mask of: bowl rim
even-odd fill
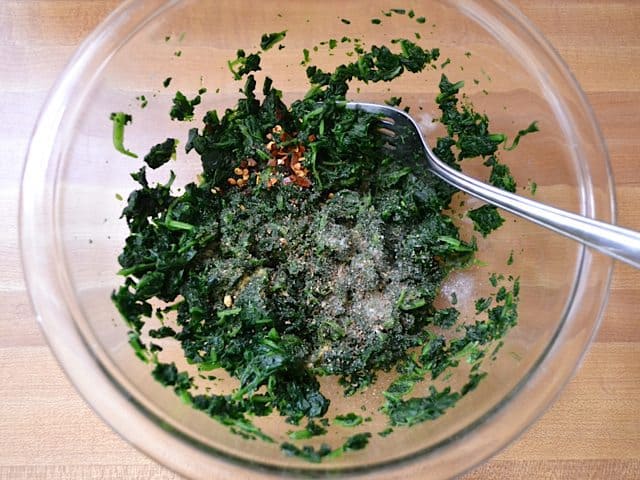
[[[51,200],[57,191],[50,181],[56,177],[58,167],[49,161],[59,153],[58,141],[63,117],[73,114],[71,97],[85,86],[87,70],[95,79],[117,49],[156,17],[179,4],[182,0],[153,0],[142,2],[128,0],[115,9],[83,42],[54,85],[34,128],[22,174],[19,214],[19,235],[24,276],[37,320],[51,349],[65,373],[91,408],[114,430],[139,450],[180,474],[200,478],[204,472],[196,467],[207,465],[219,468],[220,478],[235,478],[246,473],[245,467],[249,465],[258,473],[268,478],[285,475],[323,475],[322,471],[299,468],[284,468],[249,462],[201,444],[179,430],[166,425],[160,418],[129,394],[121,381],[113,376],[73,320],[71,293],[59,287],[69,280],[61,270],[45,279],[49,283],[42,285],[42,268],[51,265],[50,257],[37,254],[43,251],[60,254],[47,238],[56,238],[55,215]],[[425,467],[421,462],[438,453],[439,462],[448,463],[447,458],[460,462],[444,476],[459,474],[476,466],[512,442],[546,411],[578,369],[600,325],[607,302],[614,262],[581,246],[581,258],[573,294],[563,320],[539,360],[511,392],[481,418],[464,428],[462,434],[431,447],[380,465],[357,467],[338,471],[343,475],[389,478],[389,474],[405,476]],[[602,212],[612,224],[615,220],[616,203],[612,171],[603,137],[584,93],[560,56],[530,21],[515,7],[506,0],[464,0],[460,5],[470,11],[479,4],[492,5],[533,40],[571,86],[593,131],[593,139],[599,148],[607,175],[609,212]],[[565,321],[577,307],[572,300],[585,282],[582,272],[588,272],[595,264],[605,270],[604,287],[590,331],[577,352],[572,352],[569,364],[556,371],[552,390],[533,392],[549,381],[537,367],[549,362],[550,353],[557,354],[564,342],[574,337],[577,332]],[[504,409],[515,398],[526,394],[538,396],[536,407],[525,415]],[[463,438],[493,438],[493,442],[475,441],[475,448],[463,453],[450,451]],[[37,222],[52,235],[35,238],[27,233]],[[489,426],[512,422],[509,430],[496,438]],[[585,215],[595,216],[591,192],[583,192],[587,199]],[[190,458],[190,466],[180,460]]]

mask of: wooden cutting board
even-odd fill
[[[49,88],[78,44],[119,2],[112,0],[0,0],[0,479],[173,479],[178,477],[138,452],[109,429],[79,397],[54,360],[36,324],[24,286],[17,247],[17,203],[21,165],[35,119]],[[518,440],[486,464],[467,474],[464,479],[640,479],[640,272],[619,264],[614,275],[610,300],[599,335],[577,375],[550,410]],[[640,3],[636,0],[517,0],[517,4],[558,49],[582,85],[596,113],[609,146],[618,195],[619,223],[640,231]]]

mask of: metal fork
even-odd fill
[[[424,166],[440,178],[467,193],[473,196],[584,244],[636,268],[640,268],[640,233],[543,204],[497,188],[470,177],[450,167],[435,155],[426,141],[415,121],[403,111],[392,107],[369,103],[349,102],[347,108],[361,110],[379,116],[382,125],[380,131],[387,136],[388,143],[394,148],[394,156],[411,162],[416,153],[422,151],[426,160]]]

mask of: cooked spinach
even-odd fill
[[[284,31],[267,34],[263,34],[261,38],[260,47],[264,51],[268,50],[280,42],[285,38],[287,32],[285,29]]]
[[[195,107],[201,103],[201,96],[197,94],[194,98],[190,100],[181,92],[177,91],[173,100],[173,106],[170,111],[170,119],[175,120],[184,121],[193,119],[194,111]]]
[[[518,145],[521,138],[531,133],[538,132],[539,130],[538,123],[534,120],[526,129],[519,130],[516,136],[513,141],[511,146],[505,146],[505,150],[511,150],[515,149]]]
[[[258,53],[254,53],[247,55],[244,50],[238,49],[236,53],[236,59],[228,61],[228,66],[233,75],[235,80],[238,80],[248,73],[261,70],[260,64],[261,58]]]
[[[364,421],[362,417],[352,412],[344,415],[340,415],[336,416],[333,423],[341,426],[348,427],[354,427],[360,425]]]
[[[485,237],[490,233],[500,227],[504,222],[504,217],[503,219],[494,205],[484,205],[476,209],[468,211],[467,214],[474,224],[474,229],[479,232]]]
[[[356,59],[327,72],[312,64],[306,48],[303,60],[310,86],[306,96],[287,105],[269,77],[265,77],[260,92],[253,72],[260,71],[261,54],[241,51],[228,64],[235,80],[244,80],[237,105],[220,115],[214,109],[205,113],[202,126],[190,128],[184,151],[198,153],[203,173],[176,193],[172,171],[166,183],[149,184],[144,166],[131,176],[140,186],[130,194],[122,214],[131,232],[118,259],[125,282],[111,296],[130,330],[129,341],[138,358],[153,365],[152,376],[194,408],[200,410],[244,438],[281,442],[254,425],[251,418],[276,414],[292,425],[307,424],[287,435],[294,442],[327,434],[329,401],[321,391],[319,376],[336,376],[348,396],[376,382],[377,372],[397,369],[398,376],[385,392],[381,409],[393,427],[403,427],[439,417],[479,384],[486,373],[479,371],[487,350],[517,322],[518,280],[504,286],[504,277],[491,277],[497,293],[476,303],[477,314],[487,317],[466,324],[455,307],[438,308],[433,304],[449,272],[473,264],[477,247],[475,239],[464,239],[446,211],[457,190],[424,170],[411,168],[384,150],[377,117],[344,105],[352,81],[388,82],[405,73],[417,73],[434,66],[440,55],[438,48],[426,49],[407,39],[395,39],[391,47],[371,46],[367,52],[359,39],[353,40]],[[516,183],[497,155],[507,136],[490,132],[488,118],[457,98],[464,82],[452,82],[442,74],[436,100],[447,135],[437,139],[435,152],[457,169],[465,158],[482,157],[491,170],[490,182],[509,191]],[[231,394],[197,393],[196,380],[174,363],[164,363],[159,340],[179,342],[186,362],[201,372],[224,370],[237,383]],[[366,446],[372,434],[358,431],[340,446],[280,444],[283,453],[316,463]],[[450,374],[464,360],[472,367],[460,392],[429,386],[428,396],[411,396],[433,380]],[[178,141],[170,138],[152,147],[144,160],[149,168],[159,168],[175,156]],[[483,236],[504,223],[494,207],[483,206],[468,213]],[[205,88],[193,100],[176,91],[170,115],[173,120],[192,120]],[[122,145],[122,130],[132,117],[113,113],[115,148],[129,155]],[[352,413],[334,416],[333,425],[361,429],[364,417]],[[265,52],[283,39],[286,31],[262,35],[260,47]],[[337,47],[337,40],[327,40],[328,49]],[[514,138],[513,148],[530,127]],[[400,97],[391,97],[390,104],[400,104]],[[406,14],[396,8],[388,13]],[[378,435],[393,433],[390,427]]]
[[[168,138],[162,143],[153,146],[148,154],[144,157],[144,161],[151,169],[156,169],[168,162],[171,158],[175,156],[177,143],[176,139]]]
[[[301,430],[294,431],[289,434],[289,438],[293,440],[297,440],[308,439],[317,436],[325,435],[327,433],[327,429],[323,426],[317,423],[312,420],[310,420],[305,428]]]
[[[130,157],[137,158],[138,156],[124,147],[124,134],[125,126],[132,122],[132,115],[122,112],[115,112],[110,114],[110,119],[113,123],[113,131],[112,138],[115,149],[119,152]]]

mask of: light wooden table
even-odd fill
[[[34,320],[25,289],[17,249],[17,203],[21,165],[35,118],[50,86],[78,43],[118,2],[114,0],[0,0],[0,478],[13,479],[172,479],[178,477],[139,453],[109,429],[77,395],[52,356]],[[619,265],[615,273],[609,305],[599,334],[576,378],[571,382],[552,408],[514,444],[483,466],[468,474],[465,479],[571,478],[640,479],[640,277],[640,272]],[[519,6],[549,38],[569,64],[588,95],[598,117],[610,150],[619,203],[619,223],[640,231],[640,2],[636,0],[517,0]]]

